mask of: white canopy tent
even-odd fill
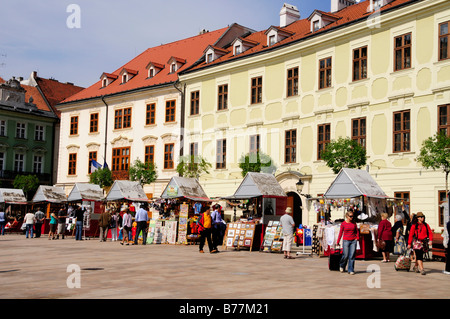
[[[196,201],[201,201],[212,202],[212,200],[208,197],[203,189],[197,180],[193,178],[188,178],[175,176],[171,178],[171,179],[161,195],[161,198],[169,199],[170,198],[180,198],[184,197]]]
[[[103,201],[105,198],[103,194],[103,189],[99,185],[87,183],[75,183],[74,187],[69,194],[67,200],[70,201]]]
[[[138,181],[116,180],[112,186],[106,197],[106,201],[123,200],[128,200],[136,202],[148,202],[148,198],[143,188]]]
[[[34,196],[32,200],[32,202],[41,202],[62,203],[67,202],[67,196],[65,193],[64,189],[62,187],[58,187],[50,186],[40,185]]]
[[[27,200],[24,194],[22,189],[21,189],[0,188],[0,203],[17,204],[27,204]]]
[[[268,196],[287,197],[287,195],[273,175],[266,173],[248,172],[238,188],[232,197],[226,197],[226,199],[246,199],[258,197],[263,196]]]

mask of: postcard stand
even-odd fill
[[[237,251],[243,248],[247,248],[251,251],[253,250],[253,246],[256,227],[255,223],[241,222],[233,222],[227,224],[226,232],[224,238],[223,246],[226,250],[229,248],[235,248]]]
[[[260,250],[264,252],[281,252],[282,245],[283,241],[282,232],[282,227],[279,222],[280,221],[269,221],[269,222],[266,228],[264,237]]]

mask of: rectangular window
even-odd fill
[[[446,192],[444,191],[438,191],[438,197],[439,205],[438,203],[439,210],[438,214],[440,215],[438,217],[439,227],[444,227],[444,207],[441,207],[442,204],[447,200],[446,197]]]
[[[76,175],[77,156],[77,153],[70,153],[69,156],[68,171],[68,175]]]
[[[112,171],[128,171],[130,162],[130,147],[124,147],[122,148],[113,148],[112,151]]]
[[[6,121],[4,120],[0,120],[0,136],[6,136]]]
[[[364,116],[363,118],[359,118],[355,119],[352,120],[352,139],[357,141],[360,145],[366,148],[366,119]]]
[[[44,126],[40,125],[36,125],[35,128],[35,140],[38,141],[43,141],[44,139]]]
[[[449,27],[450,22],[444,22],[446,23],[441,23],[439,26],[439,60],[443,60],[448,59],[450,58],[450,54],[448,49],[448,45],[450,36]]]
[[[149,145],[145,146],[145,163],[150,163],[154,164],[154,154],[155,146],[153,145]]]
[[[165,144],[164,147],[164,169],[173,169],[174,167],[174,144],[172,143],[170,144]]]
[[[226,167],[226,139],[219,139],[221,140],[217,140],[216,160],[216,169],[225,169]]]
[[[367,78],[367,47],[368,46],[364,47],[353,50],[353,81],[356,81]]]
[[[166,109],[165,118],[165,122],[175,122],[176,103],[175,99],[170,101],[166,101]]]
[[[322,160],[322,155],[328,143],[329,144],[331,140],[331,125],[329,124],[321,124],[323,125],[318,125],[318,152],[317,156],[318,160]]]
[[[293,130],[289,130],[285,132],[285,163],[296,163],[296,131],[295,129]]]
[[[444,105],[438,106],[438,131],[450,136],[450,104],[446,105]]]
[[[395,111],[394,116],[393,141],[394,147],[393,152],[403,152],[410,151],[410,113],[409,109],[404,111],[396,112]]]
[[[14,171],[17,172],[24,172],[24,154],[17,153],[15,154],[14,167]]]
[[[299,68],[297,66],[296,68],[292,68],[287,71],[287,97],[295,96],[298,95],[299,72]]]
[[[131,116],[132,112],[131,108],[123,108],[125,109],[121,109],[115,110],[115,120],[114,129],[119,129],[130,128],[131,126]]]
[[[5,154],[4,152],[0,152],[0,171],[4,170],[5,158]]]
[[[191,100],[190,115],[198,115],[199,113],[199,93],[201,92],[197,91],[193,91],[195,92],[191,92]]]
[[[405,69],[411,68],[411,59],[412,47],[411,37],[412,39],[411,33],[409,33],[401,36],[395,37],[394,42],[394,71],[397,71]]]
[[[146,125],[152,125],[156,123],[156,104],[154,103],[150,104],[147,104],[146,109]]]
[[[77,135],[78,133],[78,116],[72,116],[70,120],[70,135]]]
[[[39,174],[43,172],[43,157],[38,155],[35,155],[33,158],[33,173],[35,173]]]
[[[275,44],[276,42],[276,37],[275,35],[271,35],[269,38],[269,46],[271,46]]]
[[[26,127],[26,125],[27,124],[18,122],[16,125],[16,138],[18,138],[25,139],[26,137],[25,133]]]
[[[89,132],[92,133],[97,133],[98,131],[98,127],[99,113],[91,113],[90,116],[90,127]]]
[[[257,154],[260,152],[260,135],[253,135],[251,136],[250,137],[250,145],[249,150],[250,148],[250,153]]]
[[[331,87],[332,79],[332,59],[333,58],[329,57],[324,59],[319,60],[319,89],[321,89]]]
[[[394,192],[394,198],[398,198],[403,200],[404,205],[407,205],[409,207],[409,211],[412,212],[410,205],[410,193],[409,191],[407,192]]]
[[[227,109],[228,95],[228,85],[226,84],[224,85],[220,85],[218,88],[218,110],[223,110]]]
[[[91,165],[92,160],[97,161],[97,151],[91,151],[90,153],[89,151],[88,167],[88,174],[91,174],[92,173],[91,169],[92,165]]]
[[[262,77],[258,77],[256,78],[252,78],[251,81],[251,104],[255,104],[263,102],[262,101]]]
[[[198,156],[198,143],[191,143],[190,146],[190,153],[188,153],[192,156]]]

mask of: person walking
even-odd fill
[[[423,275],[426,275],[423,264],[424,253],[428,251],[428,247],[431,247],[432,243],[432,234],[430,226],[425,222],[425,216],[421,211],[416,214],[417,219],[417,223],[412,225],[409,235],[408,244],[408,249],[412,248],[414,250],[416,262],[415,261],[414,271]]]
[[[29,212],[25,215],[23,223],[27,224],[26,225],[26,237],[27,239],[30,235],[30,238],[33,238],[33,228],[36,221],[35,215],[31,212]]]
[[[381,261],[385,263],[390,261],[390,253],[392,252],[393,248],[393,244],[392,225],[388,219],[388,214],[383,212],[382,214],[381,212],[381,220],[378,226],[378,241],[382,242],[383,241],[385,242],[384,247],[380,247],[380,250],[384,259]]]
[[[204,249],[205,240],[207,240],[210,253],[215,253],[218,251],[213,248],[213,245],[211,235],[212,222],[211,213],[211,209],[209,205],[207,205],[207,206],[203,208],[203,212],[198,220],[198,230],[200,235],[199,250],[200,253],[204,253],[203,247]]]
[[[116,212],[112,212],[111,214],[110,225],[111,235],[112,241],[117,241],[117,237],[118,221],[118,217]]]
[[[41,237],[42,229],[42,225],[44,224],[45,218],[45,214],[40,210],[42,209],[38,208],[35,214],[36,221],[35,226],[35,238],[39,238]]]
[[[343,241],[343,253],[342,257],[340,261],[340,272],[343,273],[348,263],[348,274],[354,275],[355,258],[357,242],[359,239],[359,231],[355,221],[354,220],[354,215],[353,211],[348,211],[345,216],[347,218],[341,223],[340,230],[337,241],[338,246],[342,237]]]
[[[51,217],[49,225],[50,226],[48,238],[49,240],[53,240],[56,238],[57,224],[57,215],[56,210],[53,210],[50,217]]]
[[[5,228],[6,224],[6,215],[3,209],[3,207],[1,207],[0,210],[0,235],[4,235]]]
[[[110,222],[110,217],[111,219],[110,212],[110,208],[106,208],[104,212],[102,213],[101,213],[99,221],[99,233],[100,231],[99,238],[100,242],[106,242],[107,238],[108,230]]]
[[[443,272],[444,274],[449,275],[450,275],[450,219],[447,223],[446,227],[448,239],[447,243],[446,252],[446,258],[445,269]]]
[[[211,213],[212,227],[212,236],[213,250],[217,250],[215,251],[219,252],[217,247],[223,243],[223,239],[226,227],[226,225],[222,218],[222,216],[220,210],[220,205],[216,204],[214,207],[214,211]]]
[[[59,239],[59,235],[61,235],[61,238],[64,239],[66,228],[66,221],[67,215],[66,211],[62,208],[58,211],[58,219],[57,234],[56,239]]]
[[[287,207],[285,211],[285,213],[280,219],[280,223],[282,227],[283,239],[283,245],[282,249],[284,253],[284,258],[287,259],[296,259],[290,255],[291,253],[291,248],[293,240],[294,234],[293,236],[294,231],[295,223],[292,216],[293,212],[291,207]]]
[[[84,209],[83,210],[81,206],[78,206],[75,211],[76,224],[76,228],[75,239],[78,240],[83,240],[82,237],[83,229]]]
[[[121,209],[123,213],[122,220],[122,230],[123,232],[121,245],[123,245],[126,240],[126,245],[129,245],[129,233],[131,233],[132,221],[132,217],[129,211],[128,207],[125,207]]]
[[[136,213],[135,220],[137,224],[136,228],[136,232],[134,240],[134,245],[138,245],[138,240],[140,232],[142,231],[143,245],[146,245],[147,230],[147,226],[148,216],[147,207],[145,204],[141,204],[140,207]]]

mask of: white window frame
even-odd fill
[[[34,155],[33,158],[33,173],[39,173],[39,174],[43,172],[43,165],[44,159],[42,155]],[[37,170],[36,168],[37,164],[39,166]]]
[[[38,141],[42,141],[46,140],[44,138],[45,127],[42,125],[36,125],[35,128],[35,140]]]
[[[26,123],[22,122],[17,122],[16,125],[16,138],[19,138],[26,139]],[[19,133],[23,133],[24,134],[19,134]]]
[[[24,172],[25,156],[23,153],[16,152],[14,156],[14,171],[17,172]]]
[[[6,120],[0,120],[0,136],[6,136],[7,129],[6,124]]]

